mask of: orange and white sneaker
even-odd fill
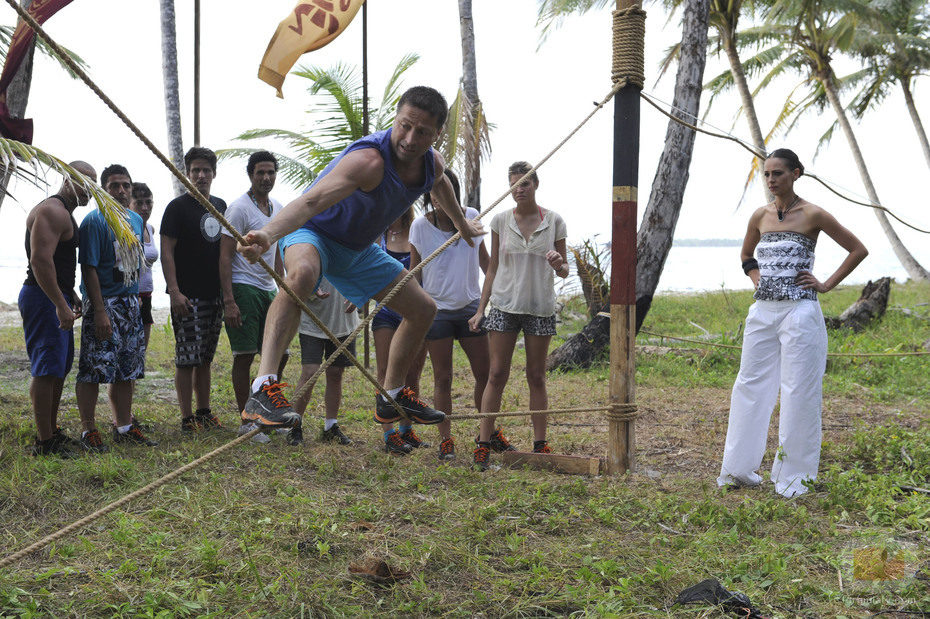
[[[250,396],[241,415],[243,423],[254,423],[265,428],[289,428],[300,424],[302,418],[294,410],[282,392],[282,388],[289,385],[269,380],[261,385],[259,390]]]

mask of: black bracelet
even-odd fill
[[[759,269],[759,266],[757,260],[753,258],[748,259],[742,262],[742,268],[744,273],[748,275],[750,271]]]

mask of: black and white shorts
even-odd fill
[[[524,335],[541,336],[556,336],[556,324],[555,315],[543,317],[527,314],[516,314],[505,312],[497,308],[492,308],[481,325],[486,331],[507,332],[518,332],[523,331]]]
[[[176,341],[176,367],[195,367],[212,363],[223,322],[223,302],[221,298],[209,299],[188,298],[193,308],[187,316],[179,317],[172,313],[171,319]]]

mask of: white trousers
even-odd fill
[[[816,479],[821,446],[822,378],[826,368],[827,336],[823,316],[818,301],[803,300],[799,301],[757,301],[750,307],[747,317],[739,373],[732,390],[727,436],[718,484],[758,485],[763,481],[758,472],[765,451],[770,419],[780,391],[779,446],[773,462],[771,477],[779,494],[790,498],[808,491],[803,482]]]

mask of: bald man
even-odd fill
[[[32,450],[35,456],[56,455],[67,457],[76,455],[77,441],[65,435],[57,425],[58,410],[65,378],[72,366],[74,354],[73,324],[80,315],[79,297],[74,291],[80,230],[73,216],[74,208],[88,204],[89,194],[83,187],[66,178],[58,192],[35,206],[29,214],[26,221],[25,248],[28,262],[27,275],[18,300],[32,376],[30,392],[37,429],[37,437]],[[96,170],[86,162],[76,161],[69,165],[92,181],[96,181]]]

